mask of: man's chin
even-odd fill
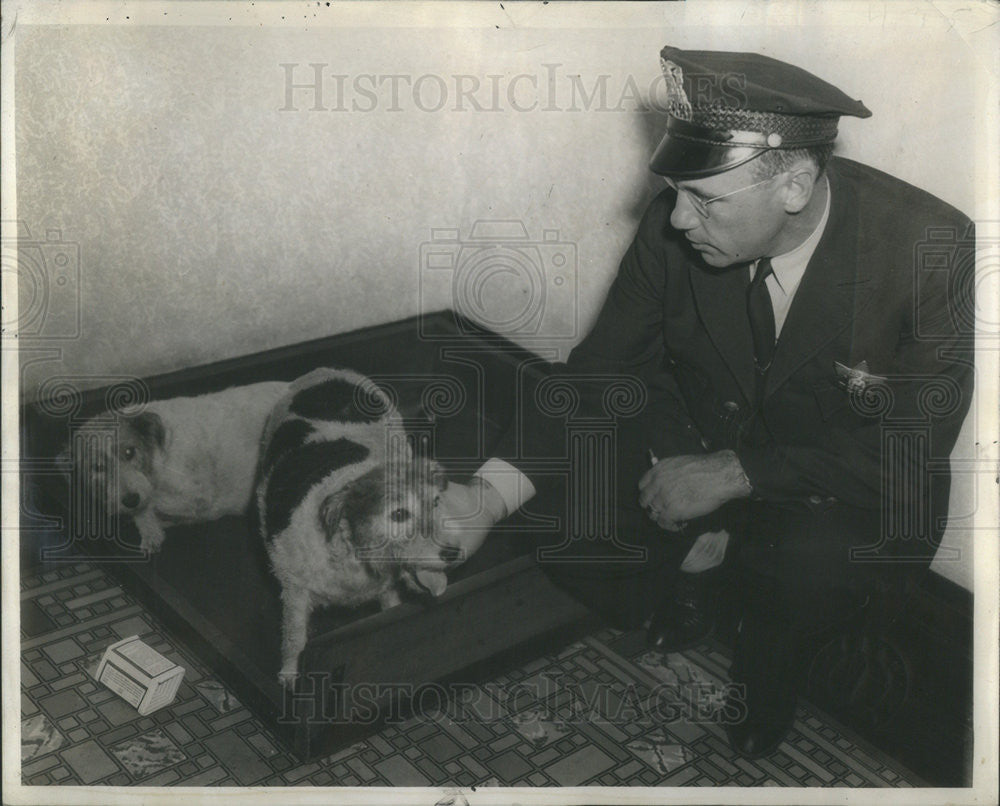
[[[741,262],[736,258],[707,243],[697,242],[689,239],[690,248],[697,253],[704,263],[709,266],[715,268],[725,268]]]
[[[734,265],[737,261],[729,256],[714,249],[698,249],[701,258],[706,264],[714,268],[725,268]]]

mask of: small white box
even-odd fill
[[[172,702],[185,673],[185,669],[169,660],[140,640],[138,636],[134,635],[110,645],[104,653],[96,673],[96,679],[105,685],[136,708],[139,714],[147,715]]]

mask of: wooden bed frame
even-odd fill
[[[514,520],[492,534],[482,549],[451,575],[449,587],[440,598],[429,603],[409,602],[380,613],[376,605],[352,611],[329,609],[315,612],[295,691],[284,691],[276,679],[280,661],[280,591],[250,518],[229,517],[210,523],[170,528],[162,552],[147,558],[137,547],[140,538],[127,517],[82,525],[73,510],[75,480],[54,457],[68,442],[75,426],[114,403],[199,394],[263,380],[291,380],[318,366],[349,366],[394,389],[408,428],[430,439],[433,453],[455,477],[472,474],[510,424],[519,368],[539,358],[447,311],[250,356],[89,391],[62,389],[59,395],[23,408],[23,480],[43,517],[23,520],[21,548],[48,563],[80,558],[80,551],[101,562],[212,667],[215,672],[303,761],[329,753],[411,710],[441,707],[445,695],[573,639],[596,623],[585,608],[550,582],[535,563],[531,524]]]

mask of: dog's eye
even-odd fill
[[[123,449],[123,456],[125,460],[129,461],[135,458],[136,453],[136,449],[132,446],[128,446]]]
[[[397,523],[404,522],[410,519],[411,515],[410,511],[405,508],[396,508],[389,514],[392,521]]]

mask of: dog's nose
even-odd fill
[[[131,510],[137,508],[141,501],[140,496],[134,492],[130,492],[122,496],[121,502],[124,507]]]
[[[458,547],[448,546],[442,548],[440,552],[440,556],[442,560],[448,563],[453,563],[458,561],[461,556],[461,551]]]

